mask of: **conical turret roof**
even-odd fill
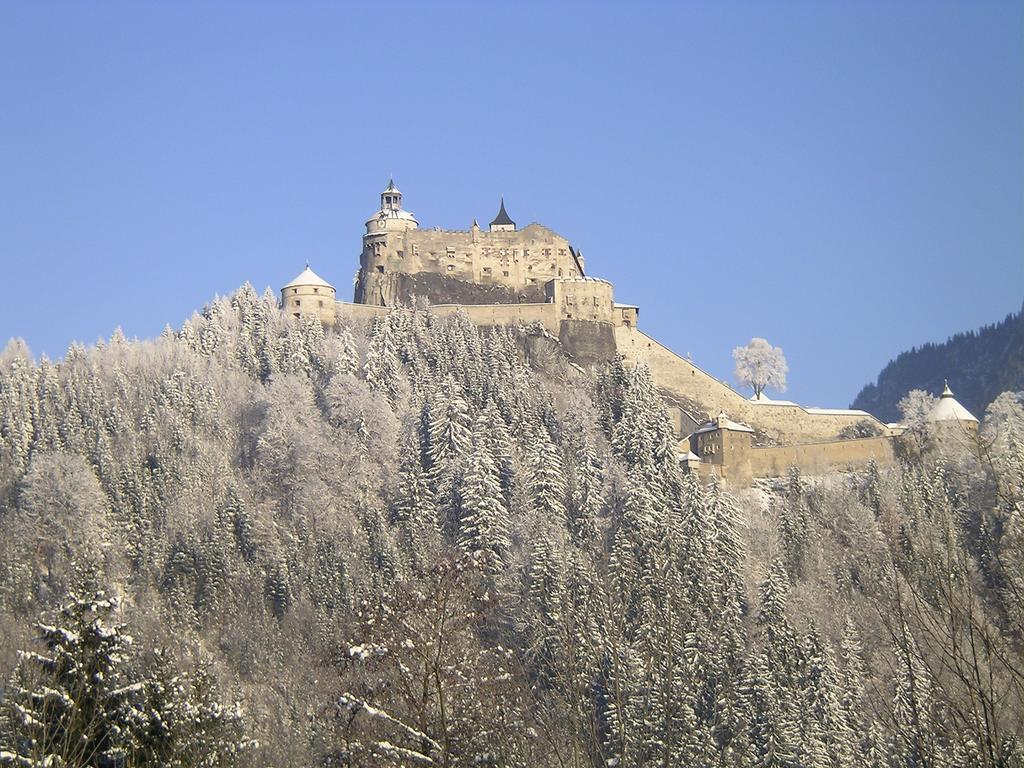
[[[307,264],[304,270],[290,282],[281,289],[309,286],[326,287],[334,291],[334,287],[329,283],[312,271]]]
[[[503,197],[502,195],[499,211],[495,218],[490,224],[491,226],[500,225],[510,225],[515,226],[515,222],[511,219],[507,213],[504,204]]]
[[[947,380],[939,400],[933,408],[929,416],[929,421],[956,421],[977,423],[978,419],[956,400],[952,391],[949,387]]]

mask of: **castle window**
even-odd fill
[[[455,252],[454,248],[450,247],[449,247],[447,248],[446,249],[446,253],[448,258],[454,258],[455,256]]]
[[[293,288],[293,294],[296,294],[298,290],[297,288]]]
[[[300,300],[298,299],[294,299],[294,306],[296,306],[296,307],[300,306]]]
[[[385,270],[383,265],[377,265],[376,269],[378,273],[384,273]]]
[[[451,272],[452,270],[453,272],[455,268],[454,265],[448,265],[447,267],[447,271]]]
[[[323,308],[324,305],[322,300],[321,299],[318,303],[319,308]]]
[[[490,267],[484,267],[482,272],[486,275],[490,275],[492,272],[492,268]]]
[[[506,277],[510,276],[509,275],[509,271],[505,270],[503,272],[503,276]]]
[[[318,293],[319,290],[318,287],[314,287],[313,290],[314,293]]]

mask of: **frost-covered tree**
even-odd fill
[[[138,640],[112,668],[113,699],[91,680],[118,742],[132,745],[128,765],[490,765],[494,766],[803,765],[1016,765],[1024,742],[1024,685],[1019,674],[1024,620],[1024,442],[983,438],[957,455],[926,439],[898,465],[835,477],[789,478],[740,492],[679,468],[678,443],[649,370],[615,359],[592,374],[570,365],[553,339],[519,328],[477,329],[465,317],[437,317],[422,305],[392,310],[370,325],[327,327],[284,317],[274,295],[244,286],[153,341],[128,340],[116,332],[102,345],[71,345],[62,361],[35,360],[17,343],[0,356],[0,668],[18,671],[4,693],[2,736],[16,732],[13,706],[64,701],[40,661],[65,653],[44,643],[19,663],[14,649],[29,647],[34,623],[74,633],[72,620],[49,618],[83,571],[125,595],[118,617]],[[1016,411],[1006,397],[988,417],[1002,435]],[[7,739],[0,762],[34,760]],[[231,690],[232,704],[221,705],[216,690]]]
[[[133,726],[138,714],[132,706],[136,682],[126,674],[125,664],[130,640],[121,625],[108,623],[118,604],[116,599],[99,592],[89,597],[73,596],[54,624],[37,624],[42,651],[24,651],[5,695],[5,716],[0,733],[7,762],[13,765],[46,765],[95,766],[124,764],[133,749]]]
[[[472,557],[438,561],[416,584],[400,583],[382,603],[365,605],[339,651],[337,664],[341,688],[322,718],[324,757],[333,764],[359,767],[385,765],[534,765],[544,751],[537,750],[532,757],[527,743],[524,692],[519,683],[513,655],[508,648],[481,644],[480,639],[495,628],[492,597]]]
[[[916,427],[926,421],[936,402],[936,398],[925,390],[916,389],[908,392],[900,401],[898,406],[902,419],[902,423],[908,427]]]
[[[1024,392],[1007,391],[1000,394],[986,409],[981,431],[984,438],[998,455],[1005,455],[1013,441],[1024,442]]]
[[[747,345],[734,348],[732,353],[735,363],[734,375],[739,383],[752,389],[755,399],[760,399],[765,389],[771,388],[781,392],[785,391],[788,366],[781,348],[773,346],[764,338],[754,337]]]
[[[488,570],[495,572],[501,568],[509,546],[508,531],[508,512],[504,503],[499,472],[487,443],[487,419],[483,415],[476,420],[473,435],[473,447],[468,458],[468,466],[458,482],[459,513],[457,545],[469,554],[479,553],[486,561]]]
[[[247,746],[242,733],[242,722],[237,707],[226,707],[219,702],[213,682],[205,672],[191,679],[173,672],[170,660],[159,653],[147,671],[133,661],[132,638],[122,624],[111,622],[119,608],[118,600],[100,591],[85,597],[72,596],[53,622],[36,624],[41,650],[23,651],[4,696],[0,718],[0,765],[25,766],[57,765],[78,768],[114,766],[150,767],[231,766]]]
[[[10,513],[0,518],[0,534],[7,557],[33,564],[35,571],[31,588],[40,598],[55,595],[60,598],[69,587],[75,574],[83,567],[101,567],[106,557],[116,556],[116,538],[109,519],[108,500],[92,467],[81,456],[62,453],[41,452],[34,455],[19,488],[17,504]]]

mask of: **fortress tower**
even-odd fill
[[[977,435],[979,420],[957,400],[949,386],[947,379],[944,383],[944,389],[928,416],[928,421],[934,424],[939,430],[947,430],[954,427],[971,434]]]
[[[490,223],[489,228],[491,232],[501,232],[505,231],[514,232],[516,228],[515,222],[510,218],[505,209],[503,195],[500,200],[500,209],[494,220]]]
[[[336,291],[334,287],[310,269],[308,263],[303,271],[281,289],[281,308],[295,318],[314,316],[326,325],[333,325],[336,318]]]

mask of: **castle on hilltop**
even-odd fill
[[[439,316],[461,310],[479,326],[542,326],[577,364],[598,364],[620,354],[627,363],[645,363],[666,401],[680,441],[680,461],[691,470],[748,485],[754,478],[779,476],[794,465],[812,473],[859,467],[872,461],[884,465],[894,461],[892,438],[902,432],[902,426],[883,423],[863,410],[806,408],[793,402],[748,398],[638,330],[639,307],[614,302],[612,283],[586,274],[584,256],[564,237],[538,222],[519,229],[501,199],[497,214],[484,231],[474,218],[469,230],[421,229],[415,216],[403,208],[403,196],[392,180],[380,195],[380,209],[366,220],[352,303],[337,300],[336,289],[308,267],[281,289],[281,308],[294,317],[316,317],[329,326],[339,321],[369,322],[396,307],[424,298]],[[977,420],[958,404],[946,388],[934,418],[968,433],[977,428]]]

